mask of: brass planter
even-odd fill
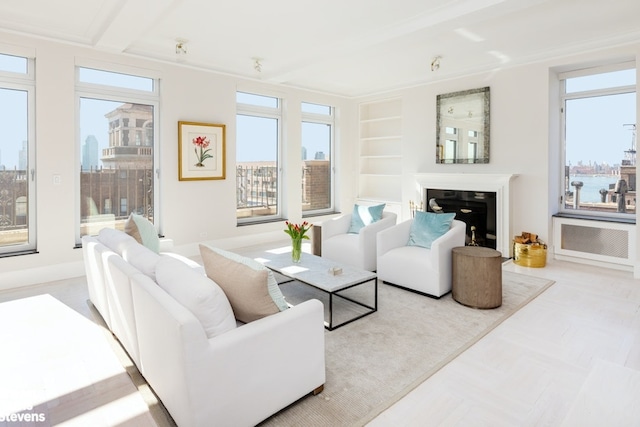
[[[532,267],[536,268],[545,267],[547,255],[547,245],[543,243],[533,243],[525,244],[514,242],[513,244],[514,262],[515,264],[526,267]]]

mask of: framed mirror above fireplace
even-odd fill
[[[490,87],[480,88],[438,95],[436,109],[437,114],[436,163],[448,164],[467,163],[489,163],[490,143]]]

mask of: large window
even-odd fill
[[[302,103],[301,107],[302,111],[302,208],[303,214],[308,215],[331,211],[333,207],[333,135],[334,119],[333,108],[329,106],[307,103]]]
[[[0,254],[9,254],[32,251],[36,249],[35,224],[35,152],[34,129],[34,87],[33,72],[34,60],[23,57],[0,54],[0,108],[3,112],[0,116],[0,127],[2,134],[0,138]]]
[[[280,99],[261,95],[237,92],[237,107],[236,140],[237,144],[236,165],[237,219],[239,223],[261,221],[277,218],[281,215],[281,194],[280,190],[281,176],[280,164],[281,104]]]
[[[564,127],[564,164],[561,212],[624,218],[634,215],[636,210],[636,71],[633,64],[627,63],[611,67],[591,69],[565,73],[560,76],[563,103],[562,116]]]
[[[125,221],[131,213],[140,214],[157,225],[158,220],[156,175],[154,165],[156,161],[156,127],[158,111],[157,79],[108,71],[79,67],[77,72],[78,122],[79,190],[78,227],[77,240],[84,235],[94,235],[103,227],[123,229]]]

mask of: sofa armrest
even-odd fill
[[[371,259],[375,260],[377,256],[377,236],[379,232],[394,226],[396,224],[397,216],[395,213],[388,212],[384,212],[381,219],[360,229],[359,236],[359,247],[365,252],[364,259]],[[375,270],[375,263],[374,268]]]
[[[195,316],[171,297],[145,275],[138,273],[132,279],[136,283],[132,288],[141,358],[141,372],[166,406],[178,425],[206,426],[213,425],[254,425],[325,383],[324,324],[323,304],[317,300],[307,301],[284,311],[255,321],[209,339]]]
[[[254,425],[325,383],[324,306],[319,300],[309,300],[278,313],[247,324],[209,340],[209,363],[203,363],[198,374],[198,380],[201,390],[209,393],[198,393],[201,400],[199,404],[205,407],[213,401],[217,406],[226,408],[229,418],[211,417],[212,425]],[[212,394],[210,385],[214,383],[219,385]]]
[[[159,240],[159,252],[170,252],[173,250],[174,244],[173,239],[167,238],[162,236]]]
[[[376,243],[377,245],[377,257],[381,256],[390,250],[399,247],[407,245],[409,237],[410,229],[413,220],[408,220],[381,231],[377,235]]]
[[[340,234],[344,234],[348,232],[351,222],[351,218],[352,214],[347,214],[322,222],[322,232],[321,237],[323,241],[329,238]]]

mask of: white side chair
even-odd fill
[[[322,257],[341,263],[357,267],[369,271],[375,271],[377,255],[376,252],[376,236],[379,231],[389,228],[396,224],[397,216],[395,213],[384,211],[381,219],[360,229],[359,234],[348,233],[351,223],[352,214],[346,214],[322,223],[322,244],[321,249],[322,253]]]
[[[400,287],[438,298],[452,290],[452,248],[465,245],[465,236],[466,226],[464,222],[454,219],[449,230],[433,242],[430,249],[418,246],[407,246],[409,239],[412,220],[408,220],[380,232],[377,236],[377,271],[378,279]]]

